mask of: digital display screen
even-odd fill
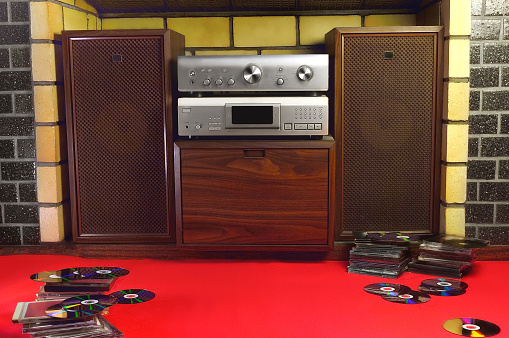
[[[232,106],[232,124],[266,124],[273,125],[273,106]]]

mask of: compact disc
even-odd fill
[[[443,323],[443,328],[448,331],[455,334],[468,337],[487,337],[497,335],[501,331],[499,326],[493,323],[484,320],[469,318],[456,318],[448,320]]]
[[[426,293],[431,295],[442,296],[456,296],[464,294],[466,291],[465,289],[453,290],[447,290],[440,288],[427,287],[422,285],[420,285],[419,287],[418,285],[418,290]]]
[[[82,296],[78,296],[66,299],[60,303],[61,307],[68,312],[88,312],[92,311],[99,312],[108,307],[113,305],[117,302],[117,298],[113,297],[109,295],[84,295]]]
[[[30,276],[31,279],[35,281],[49,283],[58,283],[67,282],[79,279],[81,279],[81,276],[76,268],[66,268],[66,269],[51,271],[47,271],[36,273]]]
[[[120,290],[109,295],[118,299],[117,304],[134,304],[139,303],[146,302],[154,298],[155,294],[149,290],[139,289],[128,289],[124,290]]]
[[[129,274],[129,270],[118,267],[81,267],[77,268],[82,277],[86,279],[109,279],[124,276]]]
[[[484,241],[473,239],[448,239],[441,242],[445,245],[460,248],[470,249],[483,248],[487,246],[487,243]]]
[[[400,294],[401,293],[406,293],[412,290],[407,286],[398,284],[386,283],[375,283],[373,284],[365,285],[364,290],[367,292],[372,294],[381,295],[396,296]]]
[[[468,284],[462,281],[452,279],[444,278],[436,278],[432,279],[426,279],[422,281],[421,280],[421,285],[428,287],[439,288],[445,290],[462,290],[468,288]]]
[[[409,304],[417,304],[424,303],[430,300],[432,298],[427,294],[419,291],[415,291],[411,290],[411,291],[394,296],[388,295],[382,295],[381,297],[386,300],[391,302]]]

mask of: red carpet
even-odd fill
[[[461,317],[471,317],[490,321],[501,327],[500,337],[509,337],[509,262],[476,262],[471,273],[462,279],[470,285],[465,295],[451,297],[432,296],[428,303],[408,305],[392,303],[364,291],[364,285],[379,282],[403,283],[415,290],[422,280],[431,277],[407,272],[396,280],[346,273],[347,262],[299,262],[223,260],[219,261],[199,260],[166,261],[146,260],[109,260],[87,259],[65,256],[0,256],[0,265],[5,272],[0,285],[1,302],[0,313],[0,337],[28,337],[21,334],[21,325],[10,323],[17,301],[33,301],[41,284],[28,279],[35,272],[82,266],[117,266],[131,270],[129,275],[119,278],[112,291],[130,288],[149,289],[157,295],[154,299],[146,303],[131,305],[113,305],[105,317],[129,338],[154,337],[410,337],[460,337],[441,329],[445,320]]]

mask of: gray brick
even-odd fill
[[[509,67],[502,67],[501,86],[505,87],[509,87]]]
[[[14,146],[14,140],[0,140],[0,158],[13,158],[15,157]]]
[[[30,67],[31,62],[30,59],[30,48],[13,48],[12,51],[12,59],[13,67],[18,68],[25,68]]]
[[[469,201],[476,201],[477,199],[477,183],[475,182],[468,182],[467,185],[467,193],[466,200]]]
[[[15,110],[16,114],[33,114],[33,105],[32,94],[16,94],[15,97]]]
[[[17,144],[17,148],[18,158],[35,158],[36,156],[36,148],[35,139],[18,139]]]
[[[479,200],[482,201],[500,202],[505,201],[509,201],[509,183],[505,182],[479,182]]]
[[[0,72],[0,91],[8,91],[29,90],[32,88],[31,81],[31,71],[6,71],[4,72]]]
[[[0,114],[8,114],[12,113],[12,98],[11,94],[0,94]]]
[[[471,15],[474,16],[481,16],[482,14],[482,10],[483,0],[472,0],[471,9]]]
[[[34,136],[34,117],[0,117],[0,136]]]
[[[486,0],[485,3],[485,15],[488,16],[496,16],[509,15],[509,7],[507,4],[507,0]]]
[[[470,115],[469,120],[469,134],[497,134],[498,124],[498,116],[490,114],[479,114],[475,115]]]
[[[1,48],[0,51],[0,68],[8,68],[10,67],[9,56],[9,49],[5,48]]]
[[[471,44],[470,47],[470,64],[480,64],[480,50],[481,46],[478,44]]]
[[[36,177],[35,172],[35,161],[28,161],[26,162],[6,162],[0,163],[0,169],[1,176],[3,181],[34,181]]]
[[[500,129],[501,134],[509,134],[509,114],[502,114],[501,117],[501,131]]]
[[[509,224],[509,204],[501,204],[496,206],[496,223],[501,224]]]
[[[491,180],[495,178],[496,161],[492,160],[470,160],[467,164],[467,179],[474,179]]]
[[[475,226],[465,226],[465,237],[470,238],[477,238],[476,235],[477,227]]]
[[[0,184],[0,202],[17,202],[17,193],[16,184]]]
[[[481,139],[481,156],[486,157],[498,157],[509,156],[509,137],[486,137]]]
[[[472,91],[471,89],[470,94],[469,109],[472,111],[476,111],[480,110],[480,91]]]
[[[38,226],[23,226],[22,229],[23,234],[22,235],[23,241],[23,245],[39,245],[40,243],[40,227]]]
[[[499,163],[499,169],[498,178],[501,179],[509,179],[509,160],[500,160]]]
[[[478,238],[486,240],[489,240],[491,245],[505,245],[509,244],[509,226],[479,226],[478,229],[479,234]]]
[[[34,183],[20,183],[19,186],[19,197],[21,202],[37,202],[37,195],[36,184]]]
[[[489,87],[499,87],[499,67],[471,67],[470,72],[470,88]]]
[[[505,40],[509,40],[509,19],[504,19],[504,24],[503,22],[504,28],[503,33],[503,37]]]
[[[465,206],[465,219],[466,223],[488,224],[492,224],[494,215],[494,204],[471,204],[467,203]]]
[[[21,245],[21,231],[19,226],[4,226],[0,227],[0,245]]]
[[[493,20],[486,20],[472,20],[471,35],[471,39],[475,41],[478,40],[499,40],[502,24],[502,20],[497,19]]]
[[[0,45],[9,45],[26,44],[30,44],[29,25],[0,25]]]
[[[4,209],[5,215],[5,223],[39,223],[39,211],[37,205],[25,205],[7,204]]]
[[[502,90],[496,91],[486,90],[483,92],[482,109],[488,111],[496,111],[509,110],[509,90]]]
[[[16,22],[25,22],[29,21],[29,3],[27,2],[12,2],[11,5],[11,21]]]
[[[7,22],[8,20],[8,16],[7,3],[5,2],[0,2],[0,22]]]
[[[483,59],[484,63],[488,64],[501,63],[509,63],[509,43],[484,43],[484,52]]]
[[[478,146],[478,138],[469,138],[468,143],[468,156],[471,157],[477,157],[479,153]]]

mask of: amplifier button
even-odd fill
[[[215,81],[216,85],[222,85],[223,84],[223,80],[219,78],[220,79],[218,79]]]
[[[282,78],[278,78],[276,82],[278,86],[279,85],[283,85],[284,83],[284,79]]]
[[[211,80],[209,79],[205,79],[203,83],[205,86],[209,86],[211,84]]]
[[[235,80],[233,78],[229,78],[227,83],[229,84],[227,85],[234,85],[235,84]]]

